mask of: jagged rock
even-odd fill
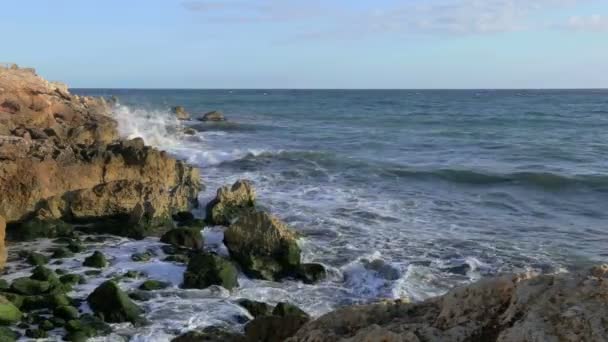
[[[198,119],[201,121],[211,121],[213,122],[224,121],[226,120],[222,112],[216,111],[212,111],[204,114],[202,118]]]
[[[397,301],[343,308],[327,314],[305,325],[289,341],[334,341],[338,340],[361,341],[493,341],[508,342],[531,341],[601,341],[608,335],[608,324],[604,321],[608,314],[608,279],[605,272],[599,271],[603,267],[597,267],[588,272],[534,276],[526,274],[484,279],[474,284],[455,289],[443,296],[412,304]]]
[[[231,187],[225,186],[218,189],[216,196],[206,207],[206,218],[211,224],[222,225],[229,225],[232,221],[245,212],[250,211],[254,208],[255,202],[255,191],[250,182],[245,180],[237,180]]]
[[[103,268],[107,266],[107,261],[103,253],[99,252],[100,251],[95,251],[94,253],[86,258],[85,259],[82,266],[97,268]]]
[[[260,316],[249,322],[245,327],[245,334],[248,340],[249,341],[282,342],[286,339],[294,335],[308,320],[308,318],[298,315],[293,315],[279,316],[271,315],[269,316]]]
[[[224,242],[231,255],[241,266],[244,272],[252,277],[270,280],[277,280],[284,277],[297,275],[300,265],[300,249],[296,240],[296,234],[278,219],[265,212],[247,212],[239,217],[224,233]]]
[[[272,313],[272,307],[268,304],[263,302],[255,301],[247,299],[240,299],[236,303],[246,309],[254,318],[262,316],[269,315]]]
[[[177,228],[169,231],[162,236],[160,240],[161,242],[173,245],[174,246],[182,247],[194,249],[202,249],[203,245],[203,237],[200,229],[196,228]]]
[[[172,107],[171,112],[175,115],[178,120],[189,120],[190,117],[188,113],[183,106],[174,106],[176,107]]]
[[[236,268],[231,262],[213,254],[205,253],[198,253],[191,257],[184,275],[183,288],[198,288],[202,289],[214,285],[218,285],[230,290],[238,286],[237,276],[238,272]]]
[[[0,295],[0,324],[6,325],[18,322],[21,318],[21,311],[10,301],[4,297]]]
[[[125,322],[140,323],[142,319],[141,316],[142,310],[130,300],[127,294],[120,289],[117,284],[112,281],[106,281],[94,290],[87,298],[87,300],[92,310],[106,322],[113,323]]]
[[[206,328],[201,331],[191,331],[183,334],[171,340],[171,342],[247,342],[247,339],[243,335],[236,333],[227,331],[221,328],[212,326]]]

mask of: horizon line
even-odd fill
[[[346,90],[355,91],[493,91],[514,90],[527,91],[531,90],[535,91],[542,90],[601,90],[601,91],[608,90],[608,87],[591,88],[577,87],[570,88],[566,87],[546,88],[463,88],[181,88],[145,87],[128,87],[124,88],[116,87],[67,87],[71,90],[224,90],[228,91],[243,90],[278,90],[282,91],[289,90],[331,90],[342,91]]]

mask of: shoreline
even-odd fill
[[[55,239],[47,251],[34,250],[18,257],[36,267],[33,274],[20,281],[25,287],[7,283],[2,292],[11,305],[22,311],[19,332],[26,335],[45,335],[44,324],[71,339],[95,334],[102,335],[111,332],[102,322],[127,321],[135,325],[144,324],[146,313],[137,308],[153,300],[145,288],[128,293],[107,284],[103,290],[116,298],[130,297],[129,301],[118,300],[122,309],[117,313],[82,297],[69,298],[60,305],[44,302],[49,296],[64,295],[80,285],[81,278],[73,274],[58,274],[65,267],[55,263],[64,259],[73,267],[72,257],[86,254],[89,265],[101,273],[86,275],[92,278],[100,275],[108,265],[119,261],[95,253],[100,248],[95,239],[107,239],[106,234],[121,235],[138,239],[163,234],[157,250],[144,249],[126,257],[133,262],[150,263],[163,258],[181,266],[184,287],[203,288],[220,286],[229,290],[238,287],[239,274],[271,281],[289,279],[312,283],[322,280],[326,271],[323,265],[302,263],[296,235],[277,218],[257,211],[255,189],[246,181],[219,189],[215,199],[207,207],[207,222],[192,216],[189,210],[200,189],[200,178],[195,169],[154,148],[147,147],[142,139],[123,140],[118,138],[116,122],[107,115],[110,110],[108,101],[70,95],[66,86],[47,82],[36,77],[32,70],[12,69],[0,71],[0,80],[10,74],[16,78],[4,79],[8,91],[1,94],[0,124],[9,139],[0,141],[0,152],[6,167],[12,165],[15,177],[25,177],[38,197],[24,198],[22,187],[14,187],[14,178],[2,178],[4,188],[11,197],[4,197],[1,215],[9,218],[8,226],[9,238],[25,240],[40,238]],[[543,298],[541,303],[521,302],[521,291],[531,291],[535,281],[527,276],[491,278],[420,303],[410,304],[398,301],[339,309],[308,323],[309,315],[286,303],[273,308],[262,302],[235,303],[247,309],[245,335],[216,328],[191,333],[181,339],[211,337],[217,340],[282,340],[295,334],[294,341],[320,341],[344,338],[356,340],[467,340],[483,338],[494,340],[515,341],[509,326],[520,325],[528,327],[530,336],[536,331],[559,331],[560,338],[601,336],[600,325],[582,329],[579,335],[525,320],[541,306],[563,299]],[[594,299],[573,296],[569,301],[582,305],[584,314],[597,303],[604,303],[606,271],[595,267],[590,273],[538,277],[544,291],[592,294]],[[208,225],[227,226],[223,241],[229,251],[227,255],[201,253],[204,241],[199,231]],[[132,274],[132,284],[157,289],[168,286],[148,275]],[[561,309],[550,317],[556,327],[576,323],[555,316],[568,309]],[[65,315],[80,323],[80,328],[51,321]],[[129,278],[126,273],[109,277],[119,282]],[[510,311],[516,311],[518,319],[502,317]],[[45,297],[44,301],[34,301],[34,296]],[[364,322],[358,326],[352,322],[360,319]],[[592,315],[585,320],[593,321],[598,316]],[[24,297],[32,302],[23,306]],[[504,309],[514,303],[515,309]],[[49,151],[54,158],[44,157]],[[414,314],[421,309],[425,314]]]

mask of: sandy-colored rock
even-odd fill
[[[213,122],[224,121],[226,120],[222,112],[216,111],[212,111],[204,114],[202,118],[198,119],[201,121],[211,121]]]
[[[490,341],[510,342],[531,341],[604,341],[608,339],[608,285],[604,272],[597,272],[608,267],[602,266],[589,271],[573,274],[544,275],[540,276],[518,275],[486,279],[469,286],[455,289],[443,296],[418,303],[410,304],[399,301],[343,308],[329,313],[305,325],[289,341],[319,342],[324,341]]]
[[[172,107],[171,112],[175,115],[178,120],[189,120],[190,118],[189,114],[188,113],[183,106],[174,106],[176,107]]]
[[[225,186],[218,188],[216,196],[212,201],[207,204],[206,211],[206,217],[209,223],[219,225],[228,225],[240,215],[244,212],[254,208],[256,195],[253,187],[250,181],[244,180],[237,180],[231,187]]]

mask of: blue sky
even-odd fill
[[[3,2],[0,12],[0,28],[3,33],[0,62],[13,62],[37,68],[40,74],[50,79],[62,80],[74,87],[176,88],[584,88],[608,88],[608,0],[324,0],[199,0],[116,0],[94,1],[72,0],[21,0]]]

